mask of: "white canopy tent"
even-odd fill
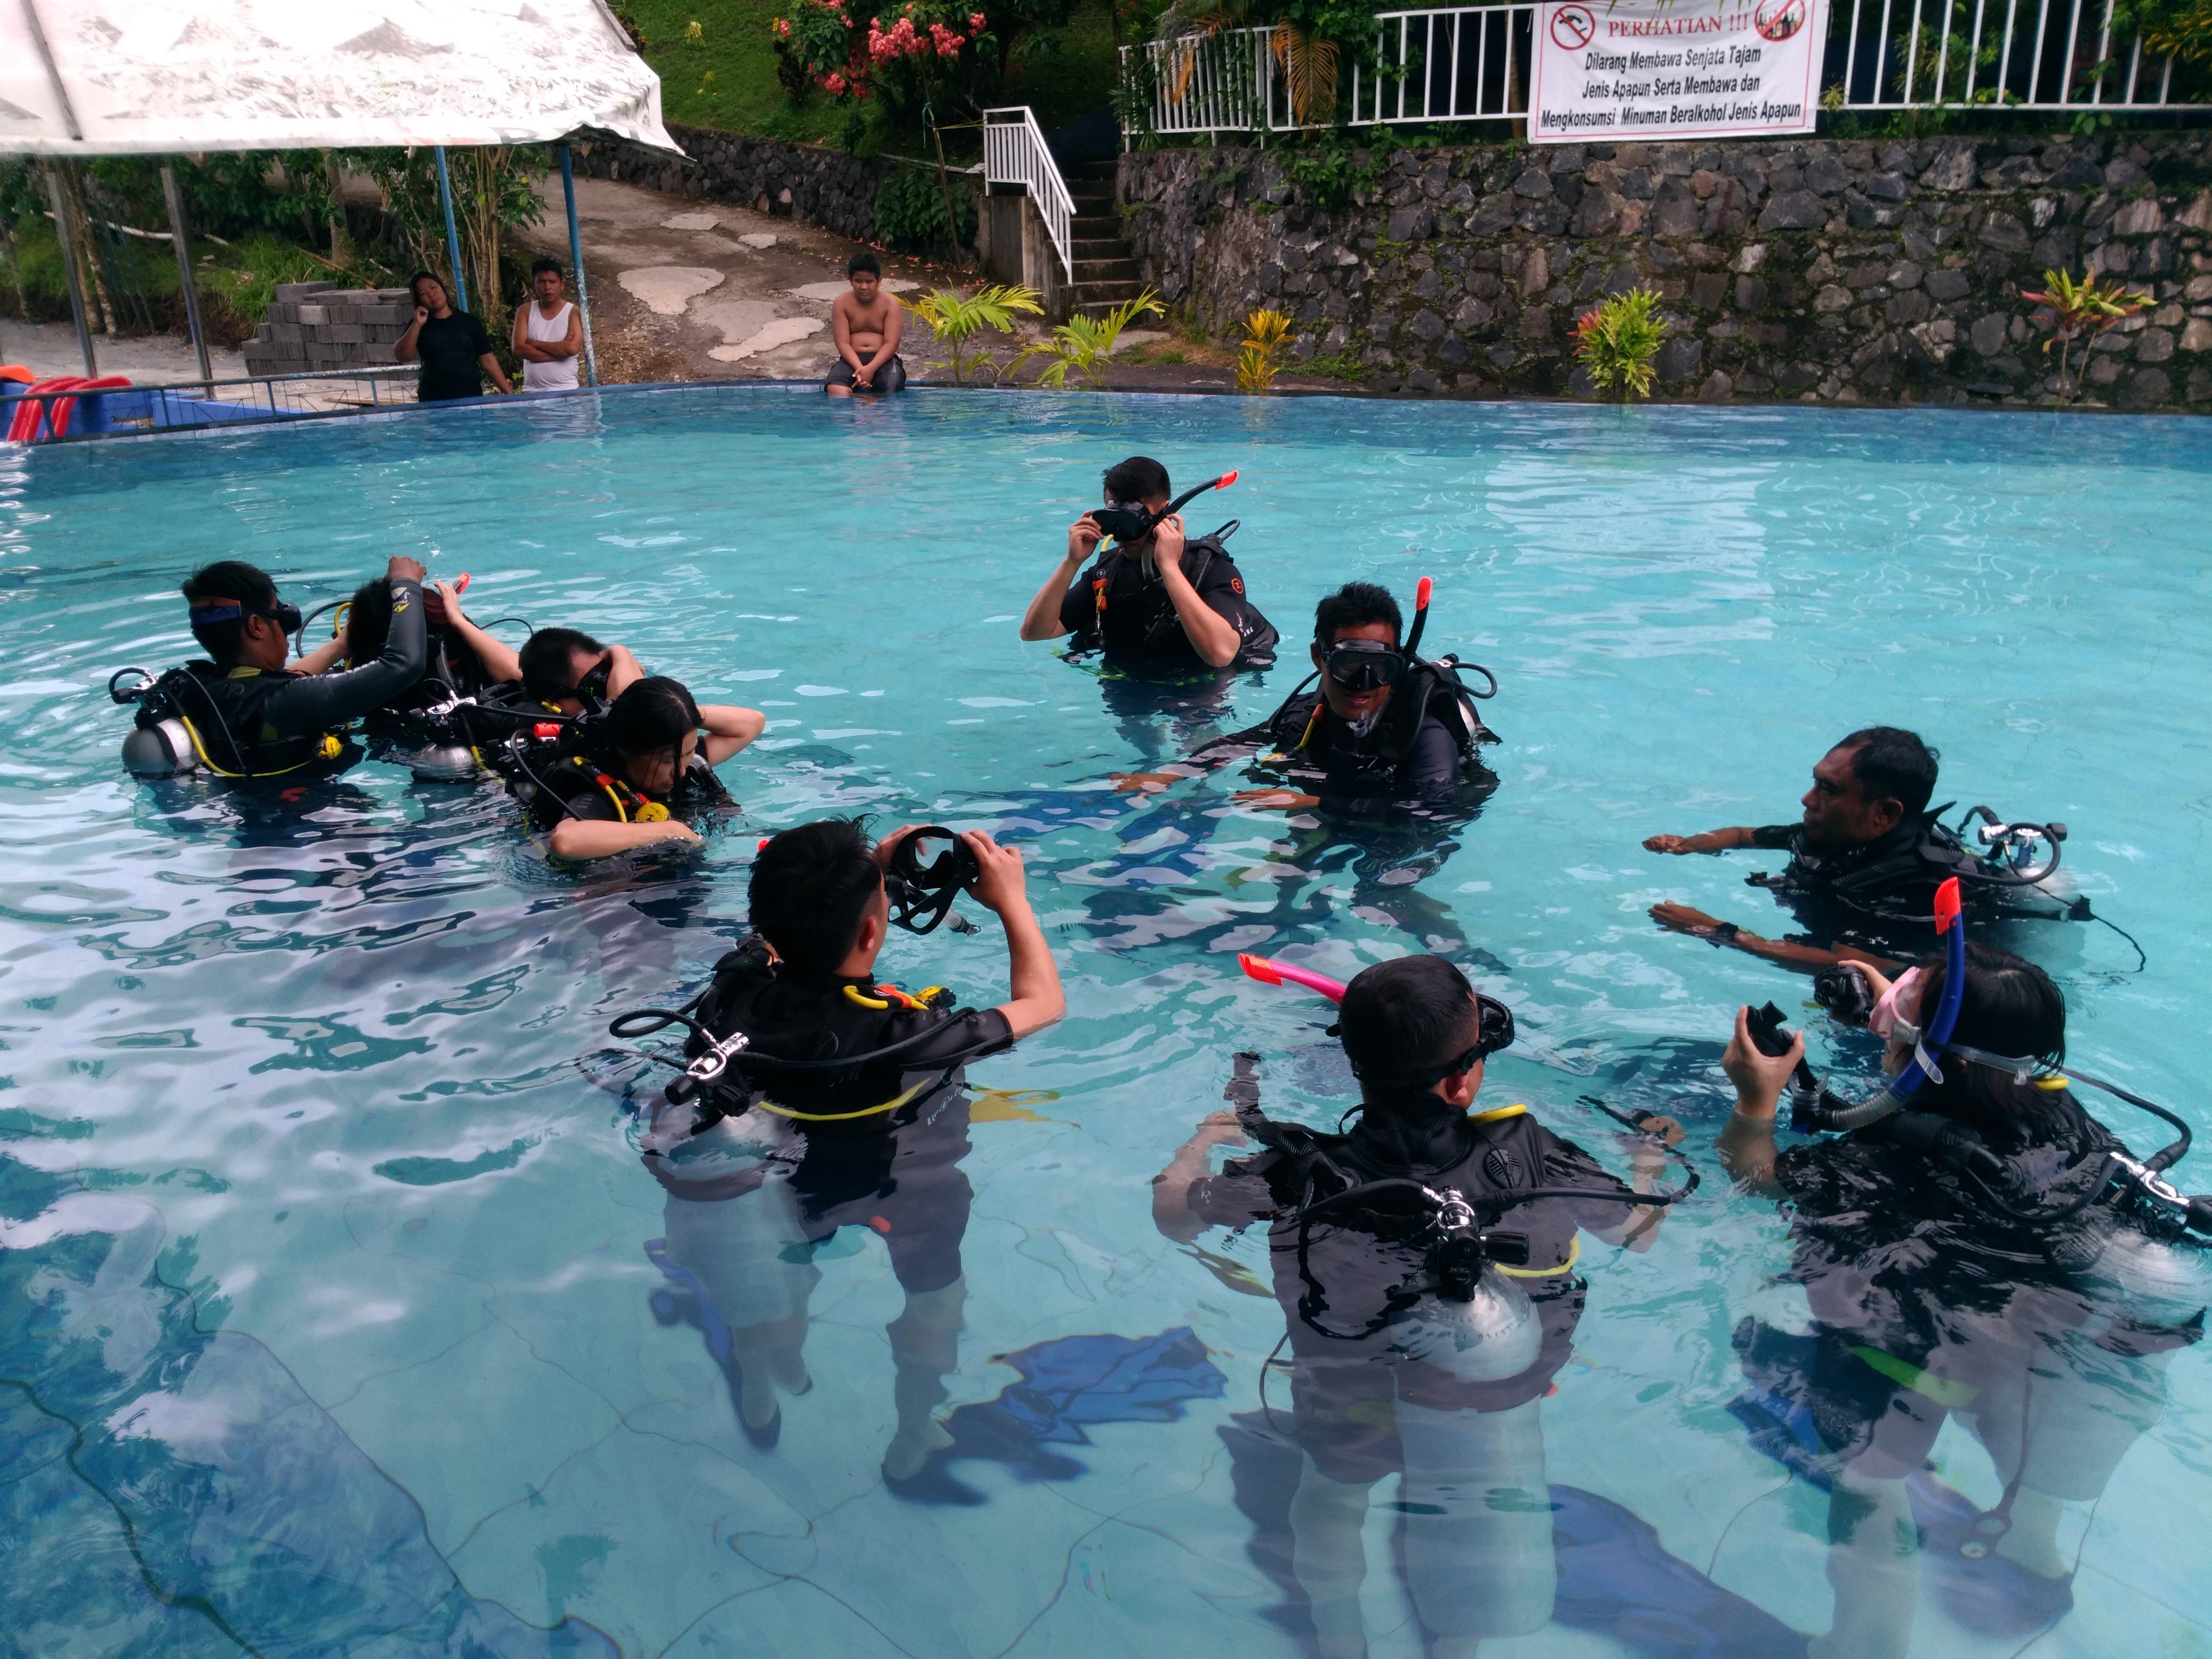
[[[0,0],[0,154],[65,159],[135,154],[560,143],[579,130],[593,130],[681,154],[662,125],[659,81],[602,0]],[[566,145],[560,151],[579,301],[586,299]],[[183,258],[182,229],[172,190],[173,230]]]

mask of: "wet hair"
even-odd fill
[[[1996,1054],[2058,1066],[2064,1059],[2066,1010],[2063,994],[2041,967],[2002,950],[1969,942],[1965,992],[1953,1034],[1954,1041]],[[1984,1065],[1945,1065],[1945,1081],[1923,1084],[1909,1103],[1913,1109],[1931,1109],[1967,1123],[1999,1151],[2015,1150],[2032,1140],[2048,1139],[2069,1127],[2078,1110],[2063,1093],[2016,1083],[2010,1075]],[[1940,953],[1923,957],[1918,1013],[1923,1022],[1941,1003],[1947,971],[1946,958]]]
[[[774,836],[760,849],[749,879],[750,925],[772,945],[790,971],[800,979],[826,980],[857,943],[862,924],[882,884],[882,874],[860,818],[830,818],[800,825]]]
[[[1107,470],[1103,476],[1105,494],[1113,501],[1131,503],[1172,495],[1169,472],[1159,462],[1143,456],[1133,456]]]
[[[573,675],[573,657],[577,652],[595,657],[603,655],[607,648],[590,635],[575,629],[555,627],[536,630],[519,650],[518,659],[524,690],[539,701],[554,702],[576,694]]]
[[[854,275],[865,273],[882,276],[881,259],[872,251],[863,249],[854,253],[848,260],[848,278]]]
[[[558,262],[548,257],[542,257],[532,262],[532,275],[533,282],[538,275],[549,272],[565,280],[565,271]]]
[[[1338,1030],[1344,1050],[1355,1073],[1369,1082],[1431,1070],[1452,1061],[1476,1042],[1481,1019],[1471,984],[1457,967],[1440,956],[1419,955],[1395,959],[1364,969],[1351,981],[1339,1010]]]
[[[426,306],[426,302],[421,298],[419,284],[425,281],[434,282],[440,286],[449,306],[453,305],[453,291],[450,283],[435,273],[427,270],[418,270],[406,280],[412,304],[418,306]]]
[[[674,678],[654,675],[635,681],[615,699],[607,714],[608,731],[615,749],[623,756],[643,758],[667,751],[679,752],[684,735],[698,730],[702,721],[696,704],[688,689]]]
[[[1913,732],[1900,728],[1877,726],[1855,731],[1834,746],[1851,751],[1850,769],[1868,802],[1894,797],[1900,802],[1908,818],[1924,812],[1937,783],[1939,754]]]
[[[277,603],[276,589],[270,577],[258,568],[240,561],[222,561],[198,568],[182,586],[181,592],[189,603],[225,599],[237,601],[244,611],[267,611]],[[235,663],[242,648],[246,618],[242,616],[219,622],[191,622],[193,636],[219,665]]]
[[[1327,647],[1343,629],[1383,622],[1389,626],[1394,644],[1402,639],[1403,620],[1400,606],[1388,590],[1375,583],[1351,582],[1322,599],[1317,606],[1316,615],[1316,641]]]
[[[392,611],[389,579],[380,578],[364,583],[349,599],[344,622],[345,658],[349,665],[359,666],[380,656],[387,641]]]

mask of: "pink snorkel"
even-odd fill
[[[1244,973],[1255,980],[1269,985],[1297,984],[1318,992],[1334,1003],[1340,1004],[1347,988],[1344,984],[1322,975],[1263,957],[1240,952],[1237,962]]]

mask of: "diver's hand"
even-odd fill
[[[970,890],[977,902],[1004,918],[1010,911],[1018,912],[1028,908],[1022,855],[1015,849],[1001,848],[986,831],[963,831],[960,838],[976,856],[981,872]]]
[[[1117,793],[1154,793],[1165,789],[1183,780],[1180,775],[1161,772],[1110,773],[1108,778]]]
[[[1865,962],[1846,957],[1839,963],[1840,966],[1857,972],[1864,979],[1873,1001],[1877,1004],[1892,991],[1893,981]]]
[[[1656,835],[1645,839],[1642,844],[1645,850],[1661,854],[1684,854],[1696,850],[1690,844],[1690,838],[1674,835]]]
[[[1749,1030],[1750,1009],[1747,1006],[1739,1007],[1733,1036],[1722,1060],[1722,1068],[1737,1090],[1736,1112],[1749,1118],[1768,1120],[1774,1118],[1778,1101],[1797,1064],[1803,1059],[1805,1044],[1802,1031],[1795,1033],[1788,1052],[1774,1057],[1759,1051]]]
[[[1285,788],[1255,788],[1235,792],[1231,798],[1236,804],[1254,810],[1300,811],[1317,807],[1322,804],[1320,797]]]
[[[902,825],[881,839],[874,848],[873,857],[879,866],[887,870],[892,854],[898,844],[913,833],[919,826],[912,823]]]
[[[1169,573],[1182,574],[1181,562],[1186,543],[1183,524],[1179,515],[1171,514],[1158,522],[1152,533],[1153,553],[1157,568],[1164,578]]]
[[[1673,931],[1695,935],[1706,935],[1720,925],[1717,919],[1692,907],[1671,902],[1662,902],[1650,907],[1650,917],[1662,926]]]
[[[408,556],[399,555],[392,556],[388,562],[387,580],[393,581],[408,580],[421,583],[426,576],[425,568],[416,560]]]
[[[1079,519],[1069,526],[1066,558],[1072,563],[1079,565],[1088,559],[1103,538],[1104,532],[1096,522],[1087,515]]]
[[[434,585],[434,603],[428,605],[427,609],[433,620],[449,623],[466,620],[459,592],[452,583],[441,580]]]

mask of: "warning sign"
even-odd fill
[[[1814,131],[1826,16],[1824,0],[1546,0],[1538,7],[1529,111],[1529,137],[1534,143],[1564,143],[1600,138],[1660,139],[1802,133]]]

